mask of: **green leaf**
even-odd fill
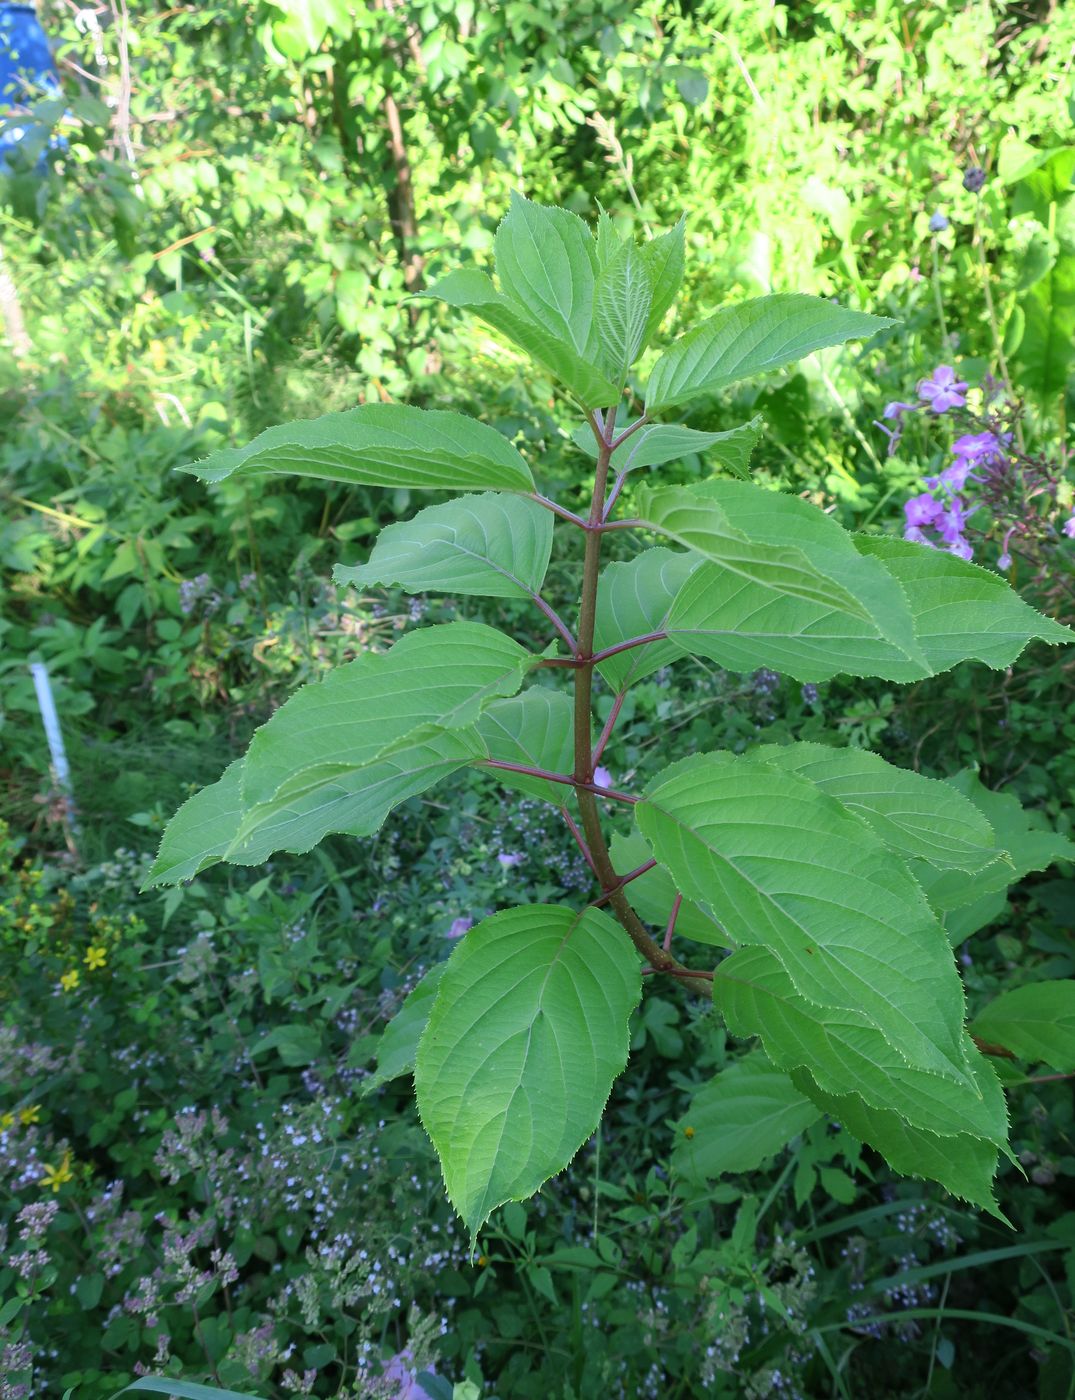
[[[776,954],[763,945],[740,949],[716,967],[713,998],[734,1036],[759,1036],[771,1063],[788,1073],[807,1069],[820,1090],[833,1095],[854,1095],[871,1107],[894,1112],[916,1127],[943,1136],[966,1134],[1000,1145],[1006,1141],[1007,1121],[1003,1095],[993,1073],[982,1070],[980,1053],[960,1028],[960,1049],[968,1068],[964,1079],[957,1082],[914,1064],[872,1024],[868,1013],[841,1006],[828,1006],[799,995]]]
[[[394,806],[468,764],[484,752],[472,726],[488,702],[517,691],[534,658],[510,638],[482,624],[455,622],[411,633],[384,654],[368,653],[331,673],[323,682],[301,688],[255,733],[245,760],[229,769],[221,781],[184,804],[164,832],[159,856],[146,885],[174,883],[221,859],[247,865],[262,863],[274,850],[307,851],[330,831],[362,836],[374,833]]]
[[[638,430],[614,451],[611,457],[611,470],[616,473],[660,465],[692,455],[707,455],[737,476],[745,476],[751,454],[761,434],[763,419],[757,416],[748,423],[726,431],[710,433],[695,430],[680,424],[648,424]],[[590,426],[583,425],[572,433],[573,441],[589,455],[596,458],[597,446]]]
[[[337,583],[359,587],[396,584],[410,592],[437,591],[492,597],[530,597],[541,589],[551,552],[553,529],[552,513],[531,500],[510,495],[491,493],[465,497],[420,511],[412,520],[388,526],[379,535],[368,563],[360,566],[336,566],[333,577]]]
[[[393,1079],[413,1072],[418,1042],[429,1018],[435,996],[447,964],[443,962],[434,965],[419,981],[407,996],[399,1010],[382,1033],[377,1053],[377,1070],[362,1083],[359,1096],[367,1095]]]
[[[801,776],[777,772],[754,755],[703,754],[674,765],[653,781],[634,811],[638,827],[686,897],[709,904],[738,946],[765,945],[783,964],[795,992],[817,1006],[861,1016],[911,1065],[961,1085],[967,1082],[962,989],[945,935],[913,878],[893,860],[869,826]]]
[[[758,374],[787,365],[823,348],[871,337],[894,321],[842,308],[820,298],[792,293],[767,296],[722,310],[683,335],[658,359],[650,378],[646,400],[647,412],[653,413]]]
[[[515,303],[498,293],[487,274],[474,270],[460,270],[442,279],[422,295],[471,312],[499,331],[568,388],[585,408],[602,407],[615,404],[619,397],[619,388],[585,360],[583,356]]]
[[[889,849],[904,857],[917,857],[933,865],[978,871],[999,857],[992,828],[979,809],[951,784],[898,768],[872,753],[856,749],[837,749],[814,743],[798,743],[785,746],[769,744],[754,751],[772,767],[800,774],[864,820]]]
[[[329,673],[323,681],[300,688],[254,735],[247,754],[242,785],[244,803],[248,808],[271,799],[288,781],[315,767],[334,764],[342,770],[360,768],[427,725],[456,730],[473,724],[488,702],[515,693],[535,659],[511,638],[484,624],[460,621],[424,628],[405,636],[384,654],[367,653]]]
[[[191,879],[203,869],[221,860],[235,838],[242,812],[241,784],[243,759],[232,762],[217,782],[197,792],[179,808],[163,832],[157,857],[142,886],[142,890]]]
[[[364,761],[327,762],[303,767],[291,775],[267,800],[245,807],[235,836],[224,858],[235,864],[260,865],[279,849],[304,854],[331,832],[361,837],[376,833],[393,807],[423,792],[470,763],[482,752],[472,726],[449,730],[431,725],[423,726],[386,751]]]
[[[953,870],[938,872],[916,862],[911,867],[934,908],[946,913],[978,905],[982,901],[1003,891],[1030,872],[1043,870],[1058,860],[1075,860],[1075,843],[1058,833],[1033,824],[1044,819],[1024,809],[1012,794],[991,791],[983,786],[973,771],[964,770],[947,780],[948,785],[966,797],[982,814],[994,831],[998,860],[974,874]]]
[[[614,382],[622,380],[642,349],[647,321],[652,299],[652,291],[643,258],[633,242],[626,242],[599,274],[596,287],[594,307],[594,327],[600,359]]]
[[[291,1023],[275,1027],[252,1046],[250,1052],[253,1057],[271,1049],[277,1050],[284,1064],[293,1067],[308,1065],[319,1057],[322,1047],[320,1028],[300,1023]]]
[[[176,1397],[180,1400],[260,1400],[248,1392],[240,1392],[179,1380],[174,1378],[152,1377],[141,1377],[116,1394],[113,1400],[118,1400],[119,1396],[135,1392],[146,1393],[153,1393]]]
[[[585,354],[593,321],[597,258],[594,241],[584,221],[566,210],[538,205],[512,191],[508,215],[500,223],[494,241],[496,271],[502,292],[533,320],[581,354]]]
[[[685,261],[685,217],[681,217],[672,229],[644,244],[639,251],[651,286],[651,302],[644,332],[643,344],[648,345],[660,327],[665,315],[677,296],[683,277]]]
[[[1007,1223],[992,1191],[999,1155],[996,1145],[971,1134],[959,1133],[943,1136],[912,1126],[893,1111],[866,1105],[857,1095],[833,1096],[820,1091],[805,1070],[792,1075],[793,1083],[821,1109],[841,1123],[853,1137],[877,1150],[895,1171],[908,1176],[937,1181],[953,1194],[984,1209],[990,1214]],[[979,1071],[996,1081],[987,1065]]]
[[[1012,663],[1031,639],[1040,639],[1054,645],[1075,640],[1072,630],[1036,612],[995,573],[943,551],[891,537],[855,535],[854,544],[863,555],[880,562],[905,591],[914,617],[916,638],[934,675],[968,659],[976,659],[995,669],[1003,669]]]
[[[570,774],[574,769],[573,701],[566,693],[534,685],[519,696],[493,703],[485,710],[477,724],[477,733],[484,747],[484,756],[502,762],[521,764],[563,774]],[[489,770],[490,776],[504,785],[559,807],[564,806],[571,796],[571,788],[550,781],[504,770]]]
[[[599,577],[595,622],[594,650],[598,652],[626,640],[664,630],[671,607],[683,584],[700,562],[696,554],[675,552],[661,548],[652,548],[634,556],[629,562],[608,564]],[[599,663],[598,671],[613,690],[619,691],[683,657],[683,649],[671,641],[658,641],[621,652]]]
[[[666,631],[681,650],[707,657],[736,672],[769,665],[804,681],[817,682],[840,672],[912,681],[929,673],[914,637],[912,616],[906,600],[885,569],[858,556],[851,538],[838,524],[804,501],[740,482],[717,480],[693,486],[638,490],[638,513],[648,526],[709,559],[686,579],[668,614]]]
[[[823,1115],[792,1083],[788,1075],[776,1069],[757,1050],[727,1066],[694,1092],[688,1110],[677,1125],[672,1164],[675,1171],[688,1181],[705,1181],[729,1172],[747,1172],[757,1168]]]
[[[658,864],[645,874],[632,881],[626,890],[629,902],[641,918],[662,933],[666,928],[677,891],[674,880],[666,869]],[[709,906],[683,899],[676,921],[675,937],[687,937],[704,944],[726,948],[730,946],[728,937]],[[610,848],[613,863],[618,873],[625,874],[640,867],[653,857],[644,838],[636,831],[614,834]]]
[[[1047,408],[1065,392],[1075,361],[1075,253],[1063,250],[1017,304],[1023,318],[1023,332],[1013,356],[1020,386],[1030,390]]]
[[[623,245],[612,220],[605,210],[599,206],[596,236],[596,260],[598,273],[605,268]]]
[[[991,1044],[999,1044],[1023,1059],[1042,1062],[1062,1073],[1075,1073],[1075,980],[1066,979],[1033,983],[1003,993],[988,1004],[974,1020],[970,1030],[978,1038]]]
[[[462,491],[487,489],[530,491],[534,482],[525,458],[494,428],[456,413],[393,404],[367,404],[347,411],[273,427],[262,433],[245,447],[225,449],[180,468],[210,483],[233,477],[299,475],[349,484]]]
[[[640,959],[618,926],[600,910],[575,911],[551,906],[529,906],[498,913],[472,929],[452,953],[418,1050],[415,1076],[419,1113],[440,1157],[448,1195],[473,1237],[497,1205],[531,1196],[548,1178],[563,1169],[595,1129],[614,1080],[627,1063],[629,1018],[641,993]]]

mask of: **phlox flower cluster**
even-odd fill
[[[888,456],[896,454],[911,414],[928,423],[948,415],[967,429],[952,442],[950,461],[938,472],[921,478],[922,489],[905,502],[904,538],[970,561],[987,534],[1001,537],[996,567],[1009,571],[1016,548],[1042,571],[1041,545],[1056,541],[1057,529],[1051,522],[1063,477],[1042,456],[1030,457],[1014,443],[1018,406],[1000,402],[1000,385],[988,376],[981,387],[982,412],[975,416],[967,407],[968,385],[950,365],[940,365],[917,385],[915,402],[894,401],[887,404],[877,425],[888,436]],[[1058,532],[1075,539],[1075,514],[1073,510]],[[979,538],[974,543],[969,536],[972,529]]]

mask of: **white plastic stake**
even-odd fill
[[[45,731],[56,781],[67,796],[71,825],[77,829],[76,818],[70,772],[50,681],[46,665],[41,662],[31,662],[30,668]]]

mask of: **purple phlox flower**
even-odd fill
[[[604,766],[599,766],[594,769],[593,778],[593,782],[598,786],[604,788],[611,788],[613,785],[612,775]]]
[[[949,226],[949,221],[945,215],[940,211],[936,211],[931,216],[929,222],[929,228],[931,232],[938,233],[946,230]]]
[[[916,411],[917,405],[908,403],[901,401],[890,401],[885,407],[881,416],[887,420],[894,419],[901,420],[904,413]]]
[[[936,526],[943,539],[950,545],[955,545],[961,540],[966,521],[975,508],[968,512],[959,497],[954,497],[948,509],[941,512],[937,517],[935,521]]]
[[[933,523],[944,511],[943,505],[929,494],[921,494],[908,500],[904,506],[906,522],[909,527],[919,527]]]
[[[930,490],[942,489],[950,493],[957,493],[963,489],[968,479],[979,480],[973,474],[974,460],[964,459],[957,461],[941,472],[939,476],[926,478],[925,483]]]
[[[973,559],[973,550],[970,544],[963,537],[958,537],[951,542],[948,547],[948,552],[968,562]]]
[[[1075,539],[1075,510],[1062,527],[1063,534],[1069,538]]]
[[[904,539],[908,541],[924,544],[931,548],[935,547],[933,543],[918,526],[907,526],[904,530]]]
[[[1004,571],[1010,570],[1012,563],[1012,559],[1009,550],[1009,543],[1012,535],[1015,531],[1016,527],[1012,525],[1005,534],[1002,544],[1002,550],[997,561],[997,568]]]
[[[514,868],[522,864],[525,859],[525,855],[521,853],[515,853],[499,852],[497,858],[499,863],[505,870]]]
[[[405,1350],[392,1357],[383,1371],[383,1379],[397,1384],[397,1389],[391,1394],[391,1400],[433,1400],[428,1392],[418,1383],[413,1367],[413,1357],[409,1350]]]
[[[1002,439],[989,430],[976,434],[965,434],[958,438],[953,445],[953,455],[974,462],[988,460],[1001,453],[1003,445]]]
[[[886,427],[884,421],[874,420],[874,425],[880,428],[889,440],[887,455],[891,457],[897,450],[903,429],[903,413],[915,411],[916,405],[910,404],[900,401],[892,401],[885,406],[882,415],[883,420],[895,420],[896,427],[892,428]]]
[[[473,920],[465,916],[460,916],[453,921],[446,933],[446,938],[455,939],[461,937],[473,926]]]
[[[933,413],[938,414],[944,413],[951,408],[965,406],[965,391],[968,387],[967,382],[957,380],[953,369],[945,364],[936,368],[931,377],[921,380],[917,387],[919,398],[928,405]]]

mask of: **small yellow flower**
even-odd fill
[[[15,1119],[15,1114],[8,1112],[0,1116],[0,1131],[6,1130],[13,1126]]]
[[[69,1150],[65,1152],[59,1167],[54,1167],[45,1163],[40,1184],[43,1188],[50,1188],[54,1193],[59,1191],[60,1187],[73,1179],[74,1174],[71,1168],[72,1153]]]
[[[39,1121],[40,1109],[40,1105],[32,1105],[19,1111],[19,1115],[20,1123],[25,1126],[37,1123]]]
[[[84,960],[88,969],[92,971],[105,966],[107,959],[107,951],[104,947],[97,945],[88,947]]]
[[[695,1135],[695,1130],[693,1126],[688,1125],[683,1129],[684,1135],[687,1139],[692,1139]]]
[[[60,984],[65,992],[71,991],[78,987],[81,979],[79,969],[73,968],[61,976],[60,980]]]

